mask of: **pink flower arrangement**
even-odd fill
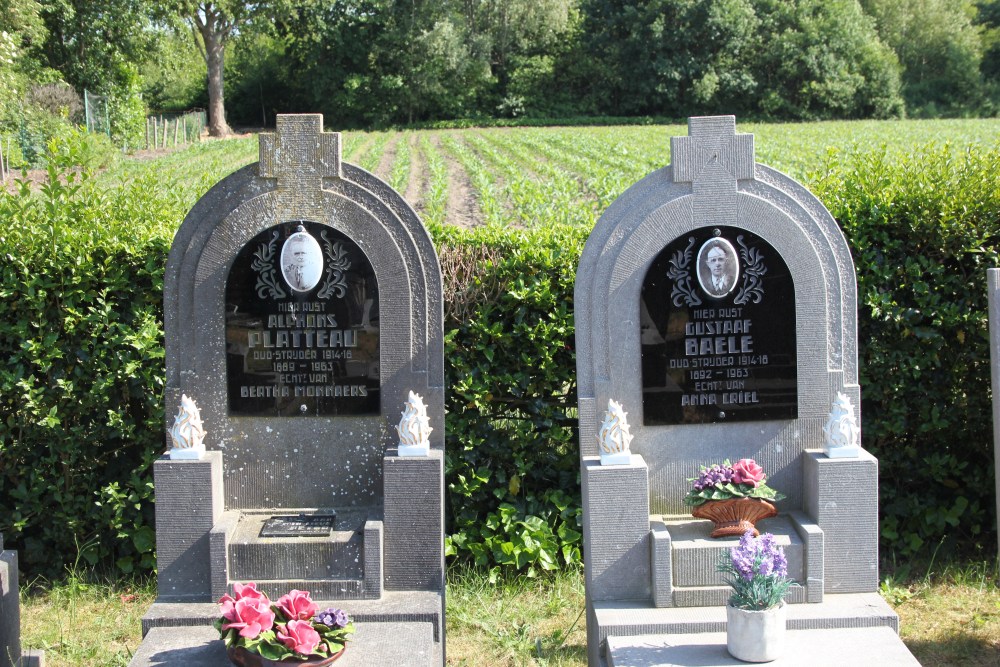
[[[219,601],[221,617],[215,620],[215,626],[229,650],[239,647],[273,661],[290,659],[326,658],[339,652],[344,648],[348,636],[354,633],[353,623],[341,609],[330,608],[320,611],[307,591],[292,590],[273,602],[252,583],[233,585],[233,595],[223,595]]]
[[[756,498],[772,501],[784,499],[784,495],[767,486],[765,474],[762,467],[753,459],[741,459],[732,465],[728,460],[708,467],[702,466],[698,476],[688,479],[694,484],[683,501],[690,506],[698,506],[710,500],[724,500],[734,498]]]

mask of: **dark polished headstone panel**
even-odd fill
[[[275,225],[257,234],[237,254],[229,270],[226,286],[226,347],[229,414],[249,416],[342,415],[373,415],[379,413],[379,308],[377,280],[370,261],[354,241],[340,231],[315,222],[295,221]]]
[[[644,279],[640,299],[640,325],[644,424],[660,425],[790,419],[797,418],[796,330],[794,286],[788,267],[773,247],[758,235],[736,227],[721,226],[696,228],[669,243],[654,259]]]

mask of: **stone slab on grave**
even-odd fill
[[[848,663],[844,657],[844,646],[851,646],[854,654],[866,656],[863,664],[885,667],[916,667],[920,664],[901,644],[892,628],[882,626],[862,629],[789,630],[787,634],[785,656],[766,664],[772,667],[800,667],[804,664],[814,667],[840,667]],[[630,637],[608,637],[609,667],[660,667],[679,666],[719,667],[748,664],[729,655],[726,647],[727,639],[724,631],[699,634],[662,635],[642,635]],[[803,656],[808,656],[807,662],[803,663]]]
[[[897,617],[878,595],[877,461],[861,448],[838,447],[833,418],[853,420],[862,393],[858,381],[856,279],[849,247],[834,218],[805,187],[754,159],[754,135],[737,133],[734,116],[689,118],[689,136],[671,139],[672,163],[634,184],[607,209],[587,240],[577,272],[575,311],[589,664],[607,664],[609,639],[661,633],[670,635],[724,631],[728,588],[714,571],[721,551],[736,545],[739,538],[710,538],[712,522],[692,518],[683,500],[701,466],[753,458],[767,471],[768,485],[787,496],[777,503],[779,516],[759,523],[785,547],[795,584],[789,594],[789,625],[802,631],[889,626],[899,648]],[[608,465],[605,430],[614,408],[601,423],[604,406],[617,405],[627,413],[628,465]]]
[[[435,655],[436,647],[431,622],[383,622],[358,625],[355,638],[341,657],[336,662],[337,667],[370,667],[374,665],[391,665],[395,667],[420,667],[441,662],[440,656]],[[130,663],[131,667],[161,667],[175,666],[194,667],[220,667],[229,664],[224,645],[218,639],[218,634],[212,627],[157,627],[150,631]]]
[[[335,605],[353,614],[358,632],[340,663],[355,650],[377,663],[394,662],[393,626],[427,625],[432,646],[423,664],[443,664],[444,643],[444,412],[443,307],[440,269],[430,236],[410,206],[390,186],[364,170],[341,161],[339,133],[324,132],[320,114],[278,115],[276,132],[260,134],[260,160],[221,180],[194,205],[174,238],[164,278],[167,425],[174,446],[154,464],[159,596],[143,620],[144,636],[158,628],[207,626],[219,613],[216,601],[236,583],[253,582],[273,600],[292,589],[307,590],[322,608]],[[374,654],[358,644],[373,637],[384,651]],[[411,631],[400,627],[400,642]]]

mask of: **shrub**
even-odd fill
[[[949,147],[929,147],[891,160],[882,152],[859,154],[846,161],[832,153],[826,173],[812,186],[843,227],[854,254],[859,290],[859,341],[863,444],[880,459],[881,534],[885,548],[903,557],[947,540],[953,548],[982,542],[993,525],[994,495],[986,269],[1000,264],[1000,186],[994,174],[1000,151],[974,148],[957,158]]]
[[[465,231],[447,228],[438,239],[445,289],[446,404],[447,416],[446,473],[448,516],[447,554],[485,566],[505,566],[531,574],[581,562],[580,508],[576,411],[575,358],[573,347],[572,300],[575,270],[587,231],[567,228],[524,230],[488,228]]]
[[[0,529],[18,548],[26,573],[54,576],[77,554],[90,563],[115,564],[122,571],[153,568],[151,462],[162,448],[162,274],[167,245],[159,224],[147,224],[152,215],[176,216],[178,212],[151,205],[148,181],[110,193],[93,187],[86,173],[60,170],[60,145],[55,141],[48,158],[49,180],[35,196],[23,181],[15,194],[0,193],[0,218],[10,221],[0,233],[0,353],[5,361],[0,373],[0,504],[5,508]]]
[[[63,82],[55,82],[32,86],[29,92],[28,99],[29,104],[39,108],[53,115],[65,118],[72,123],[81,123],[84,119],[84,106],[81,98],[72,87]]]

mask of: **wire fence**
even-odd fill
[[[5,183],[10,172],[10,168],[11,136],[0,135],[0,184]]]
[[[111,136],[111,128],[107,96],[96,95],[85,89],[83,95],[85,122],[87,131],[93,133],[102,133]]]
[[[201,109],[180,114],[158,114],[146,118],[145,149],[176,147],[201,140],[201,135],[207,123],[207,113]]]

